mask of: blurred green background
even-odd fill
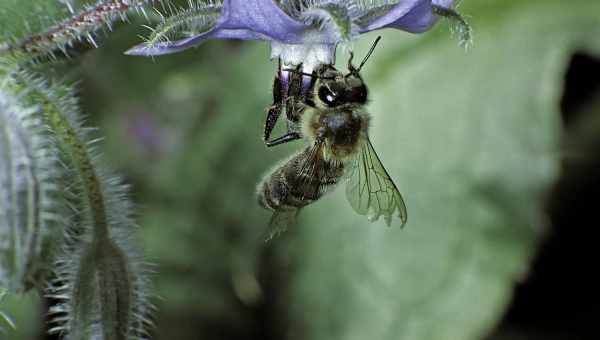
[[[591,270],[591,243],[581,228],[587,209],[575,200],[585,196],[580,188],[597,188],[597,149],[600,126],[600,61],[592,56],[600,56],[600,2],[587,0],[562,1],[465,0],[460,8],[475,29],[475,44],[467,53],[459,48],[443,21],[432,31],[420,36],[389,30],[361,36],[353,49],[362,56],[379,33],[384,38],[362,73],[371,90],[372,142],[405,198],[409,214],[408,226],[402,230],[355,215],[340,188],[302,211],[298,225],[270,243],[261,242],[270,215],[256,204],[254,189],[259,180],[278,161],[302,147],[302,141],[273,149],[264,148],[261,135],[276,64],[269,60],[270,48],[266,42],[211,41],[181,54],[150,59],[122,55],[146,33],[139,18],[128,25],[120,24],[97,48],[56,66],[54,74],[79,83],[78,88],[88,126],[98,126],[105,162],[130,182],[147,259],[155,265],[156,313],[155,339],[404,339],[408,340],[529,339],[585,339],[591,329],[590,302],[598,287],[583,278]],[[7,297],[0,306],[15,319],[18,329],[0,335],[4,339],[42,339],[43,300],[32,295]],[[341,50],[336,58],[343,69],[348,56]],[[575,253],[574,263],[564,262]]]

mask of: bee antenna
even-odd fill
[[[352,61],[354,57],[354,55],[353,51],[351,51],[349,52],[350,56],[348,62],[348,68],[351,74],[352,73],[356,71],[356,68],[353,66]]]
[[[369,51],[365,57],[364,57],[359,66],[357,70],[356,68],[356,73],[360,72],[360,71],[367,61],[373,52],[376,47],[378,43],[381,39],[381,36],[378,36],[372,45]],[[352,60],[353,55],[351,52],[351,56],[349,62],[350,66],[351,59]],[[352,70],[354,67],[351,68],[351,69]]]

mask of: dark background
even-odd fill
[[[523,332],[523,340],[540,334],[547,339],[595,339],[595,322],[600,300],[598,293],[600,281],[593,272],[598,256],[597,247],[598,207],[600,192],[600,134],[590,141],[569,147],[584,153],[586,157],[565,157],[562,162],[561,174],[548,200],[547,207],[552,224],[552,230],[541,246],[526,281],[516,286],[515,295],[497,332],[500,339],[505,332],[509,334]],[[587,119],[586,115],[597,115],[598,111],[593,109],[600,97],[600,60],[582,51],[573,55],[564,79],[564,88],[561,101],[561,112],[566,135],[577,133],[577,123]]]

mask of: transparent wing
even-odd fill
[[[320,141],[315,141],[312,146],[307,147],[302,153],[303,159],[299,162],[300,164],[298,175],[303,181],[309,181],[315,177],[318,171],[317,167],[321,156],[321,149],[324,144]]]
[[[289,208],[291,209],[275,211],[272,216],[268,227],[264,237],[265,242],[269,242],[274,238],[279,236],[282,233],[286,231],[289,226],[294,224],[300,209]]]
[[[383,166],[370,141],[367,137],[362,144],[360,153],[351,161],[346,166],[346,195],[348,200],[355,211],[361,215],[367,215],[370,221],[374,221],[378,220],[380,216],[383,216],[388,226],[391,224],[392,217],[396,212],[401,221],[401,227],[404,226],[407,220],[407,210],[403,199],[398,189]]]

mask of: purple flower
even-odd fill
[[[460,16],[453,10],[454,0],[225,0],[206,2],[190,2],[190,8],[174,12],[172,16],[165,18],[154,30],[147,42],[134,47],[125,53],[131,55],[154,56],[173,53],[181,51],[211,39],[270,40],[272,45],[272,57],[280,57],[286,65],[304,63],[306,68],[311,69],[310,65],[333,62],[335,49],[338,44],[351,41],[363,33],[384,28],[393,28],[413,33],[420,33],[429,30],[440,16],[457,19],[466,25]],[[181,39],[172,40],[173,34],[188,36]]]

